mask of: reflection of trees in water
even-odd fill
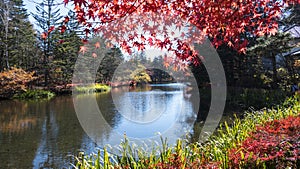
[[[68,96],[64,96],[60,97],[57,97],[48,102],[44,107],[40,107],[40,110],[44,110],[45,116],[43,119],[43,123],[41,126],[41,132],[42,136],[39,142],[39,146],[34,160],[33,161],[34,166],[38,167],[61,168],[63,166],[67,166],[71,162],[67,159],[67,155],[74,155],[80,147],[84,136],[84,132],[81,128],[74,110],[73,104],[72,97]]]
[[[119,113],[117,111],[115,107],[113,101],[112,103],[112,98],[111,94],[97,94],[96,98],[97,100],[98,106],[106,122],[113,128],[119,123],[120,119],[121,118]],[[108,131],[102,132],[107,133],[106,135],[108,136],[110,132],[111,131]]]
[[[37,101],[33,102],[21,101],[15,101],[9,100],[0,102],[0,144],[0,158],[2,161],[1,167],[3,166],[9,168],[40,168],[38,167],[58,168],[69,166],[70,161],[67,159],[67,155],[76,155],[79,149],[89,149],[92,142],[92,140],[87,137],[80,124],[74,109],[73,100],[72,96],[60,96],[48,101]],[[104,105],[101,109],[107,109],[103,115],[107,122],[112,126],[116,125],[119,119],[112,107],[111,99],[109,94],[103,95],[102,93],[99,98]],[[111,132],[110,128],[100,128],[100,133],[94,133],[99,140],[106,140]],[[91,96],[81,96],[83,97],[78,99],[87,99]],[[85,105],[86,110],[88,111],[90,105]]]
[[[43,112],[36,112],[37,109],[45,103],[41,102],[37,103],[21,101],[6,100],[0,102],[0,122],[0,144],[1,142],[0,151],[1,167],[8,168],[32,168],[32,162],[35,156],[35,152],[38,146],[38,143],[41,136],[39,127],[40,123],[39,119],[44,115]]]
[[[107,143],[107,141],[110,137],[112,130],[118,123],[120,119],[120,116],[118,116],[117,111],[114,107],[110,93],[95,93],[97,94],[83,95],[79,95],[75,97],[75,102],[76,112],[80,120],[80,122],[85,131],[91,139],[100,145],[103,145],[103,143]]]
[[[198,99],[199,103],[197,107],[193,106],[194,112],[198,113],[197,114],[197,117],[195,122],[193,126],[193,132],[191,133],[192,137],[192,141],[198,141],[198,138],[204,125],[204,124],[209,112],[211,99],[211,91],[210,87],[206,88],[200,88],[199,91],[199,95],[195,95],[194,92],[196,91],[189,92],[192,93],[190,100],[194,100],[193,102],[197,102],[196,100]],[[196,105],[198,104],[194,104],[192,105]],[[195,98],[196,96],[197,98]]]
[[[3,101],[0,102],[0,122],[1,120],[0,129],[0,158],[6,168],[26,168],[39,167],[60,168],[63,166],[68,166],[69,162],[66,156],[77,154],[78,149],[93,150],[91,147],[96,145],[87,136],[81,127],[74,109],[73,100],[72,96],[60,96],[49,101],[35,102]],[[113,104],[111,93],[105,94],[96,94],[96,98],[98,105],[103,117],[110,127],[108,127],[103,124],[89,124],[90,130],[94,138],[99,143],[107,143],[111,136],[112,129],[116,128],[121,122],[121,116]],[[91,105],[94,98],[92,95],[79,95],[73,99],[86,100],[84,101],[82,114],[91,118],[99,115],[97,111],[93,109]],[[143,88],[144,91],[170,93],[169,90],[180,90],[180,88],[161,86],[151,86],[148,88]],[[181,122],[185,125],[191,125],[192,117],[188,115],[183,117],[179,117]],[[160,99],[165,99],[176,102],[171,94],[164,94],[163,96],[159,95]],[[129,90],[128,86],[123,88],[113,88],[111,92],[119,92],[123,93]],[[194,105],[185,105],[185,107],[190,107]],[[143,92],[142,90],[135,92]],[[19,125],[11,125],[15,123]],[[147,107],[141,109],[147,109]]]
[[[0,111],[1,109],[0,118],[0,122],[1,120],[0,127],[0,132],[7,133],[14,132],[19,133],[23,131],[33,127],[36,126],[37,122],[37,118],[35,114],[28,114],[30,103],[26,102],[16,101],[7,100],[5,101],[0,102]]]

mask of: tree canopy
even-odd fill
[[[174,26],[180,30],[186,28],[182,20],[186,21],[189,25],[193,25],[189,31],[182,32],[184,37],[196,37],[193,35],[203,35],[196,40],[202,40],[204,36],[212,40],[212,44],[216,47],[225,44],[244,54],[248,43],[246,36],[250,37],[276,33],[278,28],[277,22],[280,17],[283,8],[299,3],[299,0],[242,0],[238,1],[226,0],[221,1],[215,0],[204,0],[200,1],[194,0],[184,0],[180,1],[172,0],[162,0],[158,1],[152,0],[128,0],[124,1],[118,0],[108,1],[100,0],[73,0],[74,8],[79,22],[86,26],[85,31],[87,35],[91,32],[96,32],[115,40],[120,44],[122,48],[130,53],[132,48],[135,47],[142,50],[148,45],[166,49],[170,51],[174,51],[177,57],[183,60],[192,60],[197,55],[186,41],[181,40],[178,38],[171,38],[170,34],[174,34],[174,32],[168,33],[168,26]],[[181,22],[174,22],[174,18],[179,18]],[[142,31],[138,32],[139,27],[142,26]],[[71,2],[64,0],[65,5]],[[163,23],[163,28],[157,29]],[[195,28],[200,31],[195,31]],[[143,35],[150,35],[147,37]]]

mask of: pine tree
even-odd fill
[[[109,49],[107,53],[106,53],[99,66],[97,74],[97,79],[95,80],[99,82],[106,81],[112,81],[112,79],[117,68],[122,62],[124,59],[122,53],[120,49],[116,47],[111,47],[113,48]]]
[[[81,35],[82,31],[80,31],[80,26],[76,19],[75,13],[71,11],[69,11],[68,16],[68,20],[70,20],[66,23],[60,23],[67,28],[66,29],[63,33],[61,31],[57,30],[55,31],[53,35],[55,40],[53,56],[53,60],[51,64],[51,69],[56,80],[57,85],[58,84],[62,84],[67,85],[65,84],[71,83],[71,80],[75,63],[78,56],[79,48],[83,45],[80,38],[80,33]]]
[[[39,38],[40,43],[40,47],[43,52],[43,59],[44,79],[44,86],[48,85],[49,73],[49,63],[51,58],[49,57],[53,56],[53,52],[55,44],[55,40],[53,36],[53,31],[55,26],[59,25],[59,20],[63,18],[60,14],[60,9],[59,9],[57,4],[55,4],[54,0],[42,0],[44,1],[38,3],[36,7],[37,12],[36,14],[32,13],[32,15],[37,22],[37,26],[40,28],[39,33],[40,37]]]
[[[6,1],[2,0],[0,3],[1,9],[0,18],[0,38],[1,40],[0,45],[1,63],[0,70],[3,70],[3,68],[8,68],[13,65],[27,69],[36,64],[38,60],[36,58],[36,47],[35,49],[36,41],[35,35],[32,24],[29,22],[27,10],[25,9],[23,4],[23,0],[12,0]]]
[[[9,52],[10,58],[10,62],[14,65],[16,65],[25,69],[32,69],[38,62],[36,44],[37,46],[37,42],[35,34],[35,30],[33,29],[33,25],[29,22],[27,10],[25,9],[23,4],[23,0],[12,0],[14,4],[11,15],[12,16],[10,29],[10,33],[9,44],[10,48]]]

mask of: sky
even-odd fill
[[[30,14],[29,19],[32,24],[34,24],[34,28],[37,29],[39,28],[35,25],[36,20],[32,17],[31,13],[36,13],[36,7],[37,3],[38,3],[42,2],[38,0],[23,0],[24,5],[27,10],[28,14]],[[67,14],[70,8],[71,10],[72,8],[69,4],[66,8],[64,5],[60,5],[60,10],[62,15],[67,15]],[[55,4],[60,3],[64,2],[62,1],[64,0],[54,0]]]
[[[40,29],[36,26],[35,22],[36,23],[35,19],[32,17],[31,13],[36,13],[36,7],[37,3],[38,3],[42,2],[38,0],[23,0],[24,5],[27,10],[28,14],[30,14],[29,19],[32,24],[33,24],[35,29]],[[165,53],[167,53],[167,51],[163,51],[159,49],[151,48],[149,48],[145,50],[146,57],[150,58],[151,60],[155,57],[160,55],[164,56]],[[62,4],[61,6],[60,4],[60,9],[62,16],[67,15],[68,11],[71,9],[73,9],[71,5],[66,6],[66,7]],[[55,0],[55,3],[61,3],[64,1],[62,0]],[[125,53],[122,50],[123,54]]]

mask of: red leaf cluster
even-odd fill
[[[241,143],[240,147],[231,150],[229,154],[230,163],[233,168],[243,167],[256,168],[265,165],[269,168],[285,168],[288,166],[298,168],[300,163],[300,116],[294,117],[291,116],[281,120],[276,120],[269,122],[262,126],[257,126],[256,131],[250,134],[250,137]]]
[[[175,23],[171,20],[165,20],[164,16],[177,17],[188,22],[189,24],[193,25],[200,31],[202,36],[206,36],[211,38],[215,47],[226,44],[241,52],[245,53],[248,42],[241,34],[251,34],[252,36],[268,34],[275,34],[278,27],[277,21],[280,16],[283,7],[296,3],[300,3],[300,0],[276,0],[272,1],[260,0],[254,0],[227,1],[205,0],[201,1],[195,0],[184,0],[180,1],[162,0],[127,0],[123,1],[115,0],[111,1],[105,0],[74,0],[74,9],[77,15],[77,20],[88,27],[85,31],[88,36],[91,30],[97,32],[102,31],[107,37],[111,37],[112,34],[107,31],[115,32],[115,28],[120,33],[114,34],[117,41],[121,36],[120,45],[125,39],[133,42],[122,46],[124,50],[129,51],[129,48],[136,47],[140,50],[144,50],[145,44],[140,42],[134,38],[143,37],[134,30],[133,37],[123,35],[131,29],[136,25],[144,27],[150,27],[149,17],[148,13],[155,13],[163,19],[152,18],[151,20],[160,24],[154,24],[151,29],[156,31],[159,27],[162,20],[165,25],[160,31],[148,32],[153,38],[149,41],[148,45],[156,46],[159,48],[164,48],[170,51],[178,50],[176,56],[184,60],[188,59],[189,52],[184,52],[181,50],[189,51],[191,49],[179,44],[172,46],[175,39],[168,38],[160,39],[155,35],[165,36],[169,26]],[[118,20],[120,23],[110,27],[107,24]],[[122,24],[129,20],[125,18],[129,16],[138,16],[130,19],[129,24]],[[180,29],[184,28],[181,23],[176,23],[176,28]],[[99,25],[89,23],[92,20],[98,20]],[[68,4],[69,0],[64,0],[64,3]],[[148,16],[143,16],[146,12]],[[186,37],[185,32],[182,37]],[[145,19],[147,23],[143,22]]]

